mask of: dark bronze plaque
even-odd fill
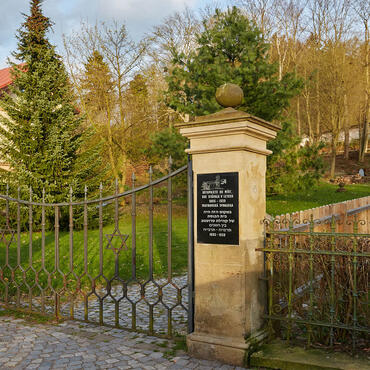
[[[238,179],[238,172],[229,172],[227,173],[197,174],[197,243],[218,244],[239,245],[239,202]]]

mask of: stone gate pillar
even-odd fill
[[[186,151],[192,155],[194,176],[194,252],[195,298],[194,332],[187,337],[188,348],[192,356],[209,359],[216,359],[231,364],[242,365],[247,347],[245,338],[258,332],[263,323],[261,316],[264,310],[265,300],[265,283],[260,279],[263,274],[263,253],[254,251],[263,244],[263,226],[261,222],[265,216],[265,192],[266,158],[271,152],[265,148],[267,141],[275,137],[281,127],[233,108],[241,104],[242,98],[242,91],[237,85],[227,84],[219,88],[216,97],[219,103],[226,108],[214,114],[200,117],[191,122],[178,125],[181,134],[190,140],[190,148]]]

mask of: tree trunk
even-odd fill
[[[316,128],[316,142],[319,142],[320,140],[320,126],[321,122],[320,107],[320,97],[319,80],[320,76],[319,71],[317,75],[316,86],[317,104],[317,109]]]
[[[348,160],[349,158],[349,138],[350,140],[349,131],[348,112],[348,105],[347,96],[345,93],[344,100],[344,107],[345,111],[344,122],[344,135],[345,133],[344,140],[344,158]]]
[[[364,162],[365,160],[365,156],[367,151],[368,145],[368,129],[369,125],[366,119],[366,114],[365,116],[365,120],[363,124],[362,132],[360,138],[359,162]]]
[[[301,128],[300,111],[300,106],[299,97],[297,97],[297,103],[296,101],[297,109],[297,134],[300,138],[301,134]]]
[[[364,125],[360,139],[359,161],[364,162],[368,146],[368,127],[370,119],[370,103],[369,99],[370,91],[370,75],[369,70],[370,66],[369,48],[369,32],[367,20],[364,21],[365,29],[365,74],[366,78],[365,101],[365,108],[364,121]]]
[[[349,154],[350,144],[349,140],[350,138],[349,131],[349,127],[347,126],[345,126],[344,147],[344,157],[347,161],[349,158]]]
[[[314,136],[313,133],[311,120],[310,107],[310,98],[308,90],[306,95],[305,93],[306,110],[306,114],[308,127],[308,133],[310,142],[312,142]]]
[[[330,176],[333,180],[335,176],[336,156],[336,152],[337,146],[336,140],[334,135],[332,133],[331,151],[331,159]]]

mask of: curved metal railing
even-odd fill
[[[34,202],[11,197],[7,195],[0,194],[0,199],[2,199],[26,205],[39,206],[51,207],[55,207],[70,206],[70,205],[74,206],[97,203],[102,202],[106,202],[114,200],[122,197],[129,196],[140,191],[142,191],[166,181],[169,179],[174,177],[187,170],[188,165],[186,165],[172,172],[170,170],[169,174],[164,176],[159,179],[151,181],[149,183],[136,188],[131,189],[122,193],[118,193],[113,195],[104,197],[100,197],[96,199],[85,200],[77,202],[73,202],[47,203]]]

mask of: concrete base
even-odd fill
[[[251,368],[266,368],[273,369],[296,370],[352,370],[357,369],[366,370],[370,370],[370,365],[369,360],[366,354],[361,354],[356,357],[353,357],[345,353],[334,352],[321,349],[305,349],[301,347],[289,345],[285,342],[277,340],[273,342],[262,346],[259,351],[252,354],[250,360],[250,364]]]
[[[246,352],[249,346],[243,339],[239,340],[228,337],[221,337],[202,334],[192,333],[187,336],[187,341],[188,353],[192,356],[198,358],[210,360],[217,360],[231,365],[242,366],[244,365]]]

